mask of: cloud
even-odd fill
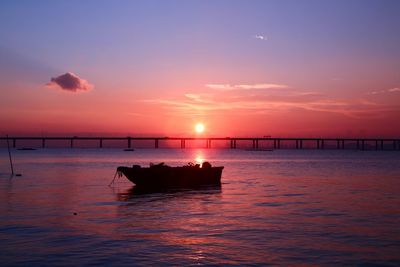
[[[268,40],[268,37],[265,35],[255,35],[254,38],[264,41]]]
[[[285,94],[264,94],[234,95],[224,92],[213,94],[202,94],[186,93],[184,97],[172,98],[162,98],[146,100],[149,103],[160,104],[172,114],[178,114],[186,116],[203,115],[213,112],[240,112],[240,114],[270,114],[278,112],[296,112],[299,110],[340,114],[344,116],[356,119],[369,118],[369,119],[381,117],[386,112],[400,112],[399,106],[384,105],[363,100],[347,100],[333,99],[321,94],[310,92],[300,92],[296,91],[288,92],[285,89]]]
[[[188,93],[183,95],[188,99],[192,101],[198,102],[207,103],[208,99],[212,98],[213,95],[211,94],[196,94]]]
[[[392,89],[388,89],[388,92],[400,92],[400,88],[390,88]]]
[[[82,92],[91,90],[94,86],[90,84],[85,80],[70,72],[61,75],[57,77],[52,77],[49,83],[45,84],[50,88],[54,88],[59,89],[66,91],[73,92],[77,92],[82,91]]]
[[[391,93],[400,92],[400,88],[391,88],[389,89],[388,89],[377,91],[368,92],[367,94],[370,95],[375,95],[380,94]]]
[[[260,84],[240,84],[236,85],[226,84],[206,84],[205,86],[212,89],[225,91],[234,90],[241,90],[260,89],[279,89],[288,88],[289,86],[282,84],[273,84],[264,83]]]

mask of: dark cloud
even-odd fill
[[[70,72],[66,73],[61,75],[57,77],[53,77],[49,83],[47,83],[47,86],[51,88],[56,88],[72,92],[77,92],[82,91],[82,92],[91,90],[94,87],[85,80]]]

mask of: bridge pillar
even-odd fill
[[[103,140],[101,137],[99,140],[99,147],[102,148],[103,146]]]
[[[184,149],[185,147],[185,139],[181,139],[181,149]]]
[[[211,139],[206,139],[206,148],[211,148]]]
[[[155,139],[155,148],[159,148],[159,139]]]
[[[127,137],[128,144],[128,148],[131,148],[131,137]]]
[[[45,138],[42,138],[42,148],[45,148]]]

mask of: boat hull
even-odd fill
[[[193,187],[205,185],[217,185],[221,183],[221,178],[223,167],[218,167],[202,168],[191,166],[176,167],[164,166],[158,166],[146,168],[141,168],[140,166],[128,167],[121,167],[123,166],[117,168],[118,173],[125,176],[131,182],[138,186],[145,187],[159,188],[168,187]]]

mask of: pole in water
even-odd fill
[[[14,175],[14,171],[13,166],[11,155],[9,143],[9,140],[8,135],[6,135],[7,139],[7,144],[9,157],[10,163],[12,174],[13,175]]]
[[[11,176],[23,176],[20,174],[14,174],[14,170],[12,160],[10,148],[8,135],[6,135],[7,139],[7,144],[9,156],[10,164],[12,173]]]

